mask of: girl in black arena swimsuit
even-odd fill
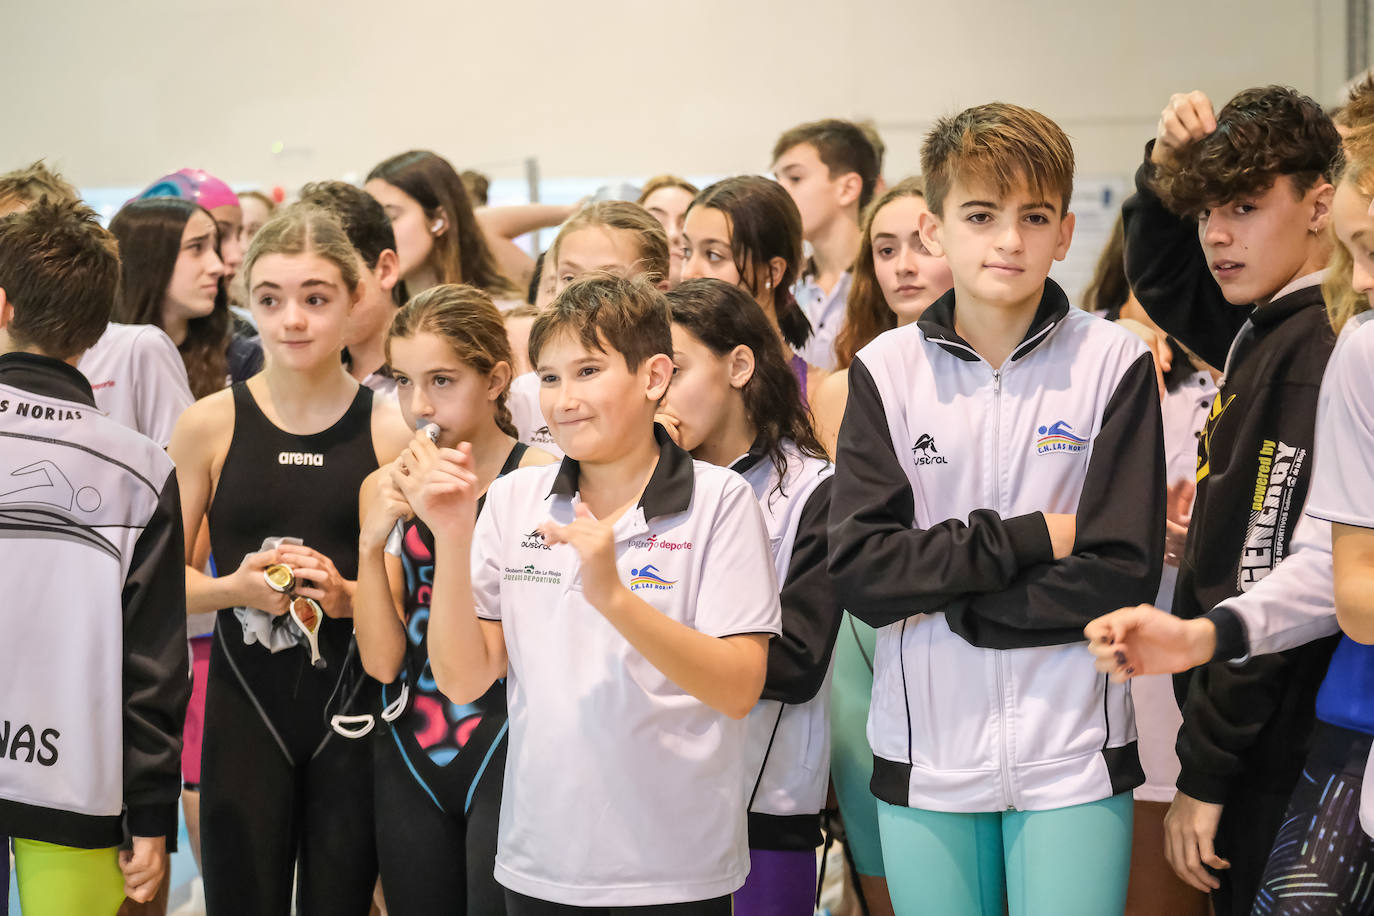
[[[169,451],[176,464],[187,533],[208,521],[217,578],[187,567],[188,607],[192,613],[219,609],[207,688],[206,733],[202,762],[203,870],[208,914],[288,914],[294,876],[302,914],[367,914],[377,869],[372,810],[371,748],[331,730],[331,716],[375,705],[377,688],[350,653],[358,512],[355,494],[367,474],[392,458],[409,437],[393,405],[373,407],[372,393],[348,376],[339,359],[344,329],[358,290],[357,257],[337,221],[325,212],[299,206],[289,209],[261,229],[245,262],[248,289],[267,357],[263,373],[194,404],[177,424]],[[289,596],[315,601],[320,613],[317,666],[287,619]],[[292,569],[287,594],[270,587],[265,570],[278,563]],[[298,538],[301,545],[261,549],[269,537]]]

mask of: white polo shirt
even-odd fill
[[[194,400],[188,382],[184,363],[176,346],[162,330],[152,325],[133,325],[110,323],[96,344],[82,355],[76,367],[90,383],[98,408],[119,423],[143,434],[164,448],[169,444],[174,425],[181,414]]]
[[[827,371],[833,371],[838,368],[834,351],[837,337],[845,321],[848,296],[852,281],[851,271],[845,271],[827,294],[817,283],[814,276],[803,277],[794,284],[793,291],[796,300],[812,326],[812,336],[799,353],[808,364]]]
[[[557,458],[563,457],[563,453],[553,438],[547,422],[543,416],[539,400],[540,385],[537,373],[532,371],[518,376],[512,381],[508,391],[507,404],[520,441],[531,447],[539,449]]]
[[[565,525],[574,518],[579,464],[567,458],[559,465],[521,469],[493,482],[476,526],[473,550],[473,588],[478,617],[502,622],[509,660],[508,687],[510,734],[495,872],[498,882],[527,897],[577,906],[637,906],[707,900],[741,888],[749,867],[743,760],[747,722],[728,718],[688,694],[647,661],[582,595],[577,554],[569,545],[546,547],[534,527],[550,517]],[[661,456],[639,503],[614,524],[618,569],[634,593],[674,620],[712,636],[781,632],[778,589],[768,535],[753,493],[743,478],[726,469],[694,461],[655,426]]]

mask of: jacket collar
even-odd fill
[[[955,306],[955,291],[951,289],[928,308],[918,322],[918,326],[924,337],[958,358],[972,363],[982,358],[955,330],[954,320]],[[1040,303],[1024,338],[1011,353],[1010,360],[1015,361],[1035,349],[1068,313],[1070,305],[1064,291],[1052,280],[1047,278]]]
[[[690,507],[694,490],[694,469],[692,456],[675,444],[661,424],[654,423],[654,434],[660,450],[659,460],[637,504],[643,509],[645,520],[684,512]],[[571,497],[577,492],[580,470],[579,462],[565,455],[555,476],[549,495]]]
[[[10,352],[0,356],[0,384],[12,386],[36,394],[62,400],[76,402],[95,408],[96,404],[89,382],[77,369],[67,363],[50,357],[24,352]]]
[[[767,451],[762,435],[756,439],[747,452],[730,465],[730,470],[743,475],[767,458]]]
[[[1258,329],[1275,326],[1294,314],[1314,305],[1325,305],[1321,285],[1325,272],[1322,271],[1296,281],[1281,291],[1279,295],[1267,304],[1254,309],[1249,316],[1250,323]]]

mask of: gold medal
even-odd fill
[[[296,581],[293,571],[289,566],[282,564],[273,564],[263,569],[263,576],[270,588],[280,593],[289,593],[294,587]]]

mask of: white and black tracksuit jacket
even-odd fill
[[[749,716],[746,760],[750,847],[757,849],[812,850],[821,843],[819,812],[824,808],[829,776],[830,730],[828,713],[833,651],[843,610],[827,570],[827,527],[832,481],[830,462],[802,454],[790,441],[784,443],[788,466],[781,476],[769,456],[757,446],[731,466],[748,481],[760,505],[768,532],[780,591],[782,634],[769,643],[768,670],[762,697]]]
[[[1096,801],[1142,783],[1129,690],[1095,671],[1081,629],[1105,611],[1153,599],[1159,585],[1164,541],[1165,469],[1158,390],[1149,353],[1132,333],[1070,306],[1061,289],[1050,280],[1026,337],[1000,369],[994,369],[954,332],[954,292],[937,301],[918,324],[887,332],[861,351],[850,368],[848,403],[840,433],[830,523],[829,567],[848,610],[879,629],[868,735],[875,757],[872,791],[887,803],[950,812],[1048,809]],[[1073,555],[1055,561],[1043,512],[1076,515]]]
[[[172,463],[159,445],[99,412],[86,379],[66,363],[28,353],[0,355],[0,569],[5,591],[0,614],[0,834],[89,849],[116,846],[128,835],[166,838],[175,844],[182,730],[189,693],[181,507]]]

